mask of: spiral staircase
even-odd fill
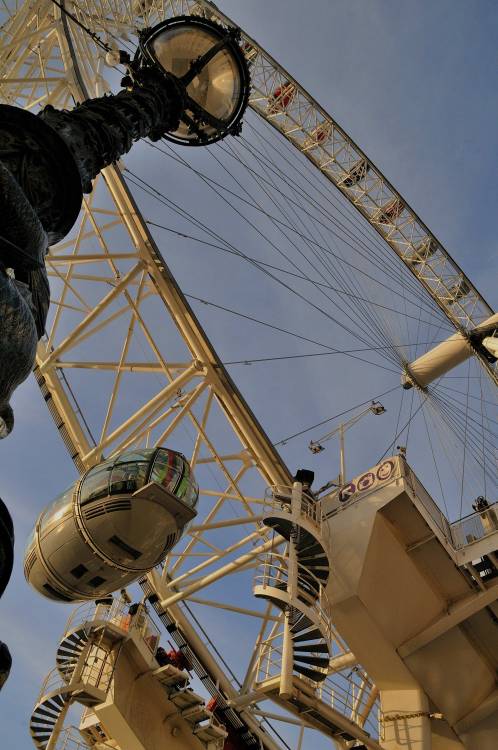
[[[324,590],[329,576],[329,560],[323,535],[320,507],[309,494],[303,493],[301,485],[297,484],[292,488],[274,487],[267,491],[263,522],[287,541],[287,553],[283,555],[270,553],[257,573],[253,592],[256,597],[267,600],[284,612],[287,632],[284,636],[284,652],[286,640],[292,651],[292,660],[288,660],[289,654],[287,648],[287,667],[316,683],[321,683],[327,677],[330,658],[331,628],[325,604]],[[282,652],[282,670],[286,660]]]
[[[74,670],[77,665],[82,652],[88,642],[90,635],[90,630],[82,627],[74,631],[65,634],[57,649],[56,658],[56,663],[57,669],[65,683],[69,683]]]
[[[110,734],[101,722],[99,711],[106,700],[114,675],[118,656],[136,633],[135,646],[139,651],[132,651],[137,658],[142,647],[144,663],[150,666],[141,676],[148,674],[163,687],[168,701],[176,708],[178,716],[196,739],[208,750],[221,750],[228,733],[201,696],[197,695],[189,686],[189,675],[169,663],[159,667],[153,656],[158,640],[150,638],[151,632],[159,632],[146,614],[146,607],[132,621],[125,601],[116,599],[107,603],[86,603],[75,609],[68,622],[56,653],[56,667],[45,680],[30,720],[30,731],[36,750],[61,750],[66,747],[64,740],[70,728],[64,726],[68,709],[75,701],[90,709],[85,712],[80,734],[86,747],[100,746]]]
[[[334,740],[338,746],[358,750],[381,750],[381,745],[371,736],[372,726],[366,727],[366,719],[376,700],[375,685],[365,682],[355,701],[350,701],[353,685],[348,674],[341,681],[331,681],[330,677],[351,665],[350,657],[355,657],[345,650],[345,645],[329,619],[330,605],[324,593],[331,569],[328,525],[322,522],[321,504],[297,482],[291,487],[271,487],[266,491],[262,522],[281,536],[287,543],[285,551],[269,553],[256,573],[253,590],[255,596],[270,603],[282,611],[283,615],[272,627],[260,646],[258,663],[255,669],[254,694],[256,701],[265,696],[299,717],[305,713],[309,724]],[[344,691],[344,682],[349,687]]]
[[[87,707],[92,707],[105,700],[111,675],[111,667],[107,658],[113,645],[119,640],[126,636],[126,631],[110,622],[111,616],[115,619],[117,612],[108,608],[100,619],[93,603],[77,608],[70,619],[58,647],[56,657],[56,669],[52,670],[45,680],[30,719],[30,733],[37,750],[52,750],[71,703],[77,702]]]
[[[36,748],[40,750],[51,750],[50,743],[55,731],[62,723],[68,708],[75,700],[89,708],[105,700],[105,692],[83,682],[72,685],[57,685],[52,689],[47,689],[46,684],[34,709],[30,721],[30,733]],[[49,674],[53,676],[53,672]]]

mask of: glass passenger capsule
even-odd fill
[[[129,450],[93,467],[42,512],[28,541],[24,564],[25,577],[32,586],[43,595],[59,601],[73,601],[99,598],[126,586],[163,561],[166,555],[179,539],[189,522],[195,517],[198,498],[198,487],[188,462],[182,454],[165,448]]]

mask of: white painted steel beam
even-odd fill
[[[447,611],[433,623],[428,627],[401,645],[397,650],[400,656],[404,659],[454,627],[460,624],[470,617],[494,602],[498,599],[498,584],[493,584],[487,588],[469,596],[449,607]]]

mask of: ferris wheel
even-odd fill
[[[299,748],[314,724],[289,714],[264,711],[253,688],[260,670],[271,668],[258,649],[277,632],[282,612],[274,602],[254,599],[252,582],[268,551],[279,557],[275,531],[285,537],[283,524],[264,527],[266,486],[291,487],[294,477],[277,450],[295,435],[272,442],[229,374],[230,365],[250,363],[250,354],[228,363],[208,337],[194,312],[194,305],[237,316],[241,326],[257,325],[266,351],[272,352],[268,330],[314,346],[312,356],[343,354],[352,368],[365,367],[375,385],[341,411],[353,415],[374,400],[397,398],[387,406],[393,417],[389,438],[368,465],[396,451],[411,429],[428,438],[427,467],[435,466],[439,486],[449,482],[460,490],[460,510],[478,495],[487,495],[496,479],[492,425],[485,406],[497,377],[493,354],[483,347],[479,326],[492,339],[496,322],[490,307],[440,243],[364,153],[296,81],[244,32],[241,44],[251,71],[252,89],[243,139],[218,146],[211,157],[189,156],[163,142],[148,145],[151,163],[159,160],[179,191],[202,190],[206,208],[193,217],[162,182],[154,184],[133,160],[105,169],[87,198],[71,235],[50,250],[47,264],[52,288],[53,311],[46,337],[40,343],[34,375],[65,445],[79,473],[120,452],[169,444],[187,456],[200,485],[199,518],[171,552],[162,571],[155,570],[142,580],[142,587],[177,647],[187,651],[194,673],[243,744],[276,750],[289,743]],[[82,100],[115,88],[123,71],[109,63],[109,51],[135,47],[137,30],[173,16],[195,13],[231,26],[230,20],[211,2],[55,2],[39,0],[16,7],[3,26],[2,101],[35,110],[47,104],[69,109]],[[236,293],[223,298],[195,291],[187,298],[170,268],[178,258],[174,243],[190,254],[197,248],[223,256],[215,289],[228,286],[241,265],[254,285],[260,280],[286,290],[294,304],[341,332],[334,337],[281,328],[238,306]],[[374,748],[377,690],[332,624],[325,625],[330,650],[321,660],[302,649],[301,669],[318,673],[330,657],[336,660],[328,688],[350,723],[336,731],[336,742],[358,740]],[[466,388],[444,380],[445,370],[421,381],[420,354],[456,335],[457,348],[471,331],[475,342],[453,361]],[[231,619],[247,646],[244,658],[219,635]],[[239,216],[240,227],[222,231],[213,219],[221,209]],[[200,264],[208,285],[212,254]],[[258,242],[272,247],[272,257],[254,251]],[[399,383],[402,375],[413,387],[405,392]],[[324,428],[318,425],[308,436],[317,439]],[[455,406],[464,401],[463,415]]]

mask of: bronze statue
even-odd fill
[[[9,402],[15,388],[27,378],[34,364],[37,342],[44,332],[49,303],[49,288],[44,259],[48,246],[47,235],[36,213],[9,169],[0,160],[0,201],[2,220],[2,232],[0,242],[0,438],[6,437],[12,430],[14,421],[13,412]]]

